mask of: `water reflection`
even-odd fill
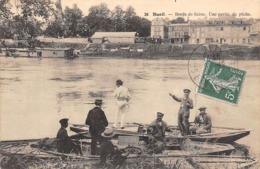
[[[74,60],[52,59],[44,59],[40,60],[25,58],[0,58],[0,65],[1,69],[0,73],[1,117],[1,139],[24,139],[33,138],[54,137],[59,127],[59,119],[66,117],[70,118],[70,123],[84,123],[87,113],[94,106],[91,104],[84,104],[94,102],[96,97],[102,98],[105,104],[104,110],[110,122],[114,121],[115,103],[112,94],[115,87],[115,82],[119,77],[124,81],[124,85],[128,87],[131,93],[132,98],[130,102],[131,109],[127,116],[127,121],[132,122],[150,123],[155,118],[157,110],[163,112],[165,115],[164,119],[170,124],[177,124],[177,113],[180,105],[172,101],[168,94],[170,92],[179,96],[183,95],[182,88],[191,88],[191,97],[194,101],[195,107],[191,112],[190,122],[198,114],[197,107],[204,105],[208,107],[213,120],[213,124],[219,126],[246,128],[255,129],[259,132],[259,116],[258,110],[259,100],[254,98],[260,98],[260,90],[254,90],[259,84],[259,61],[239,61],[238,67],[247,71],[246,82],[239,102],[239,106],[235,107],[224,103],[195,94],[197,86],[191,81],[187,71],[187,60],[153,60],[131,59],[97,58],[82,58]],[[254,145],[253,140],[259,140],[259,134],[253,133],[250,136],[240,141]],[[196,61],[196,68],[201,68],[204,61]]]

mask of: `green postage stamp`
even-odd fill
[[[197,93],[212,97],[221,100],[228,102],[232,104],[237,104],[239,99],[240,91],[241,93],[241,88],[245,78],[246,73],[247,72],[242,70],[225,65],[217,63],[208,59],[205,60],[205,61],[198,88]]]

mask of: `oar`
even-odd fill
[[[92,102],[85,102],[87,103],[83,103],[86,104],[96,104]]]
[[[90,127],[88,125],[84,124],[78,124],[68,123],[71,125],[75,127]]]
[[[83,159],[90,160],[99,158],[99,156],[85,156],[87,157],[76,155],[70,154],[66,154],[52,151],[40,150],[40,151],[51,154],[59,156],[72,157],[72,158]]]
[[[215,126],[211,127],[213,128],[217,128],[224,129],[237,130],[246,130],[243,128],[235,128],[227,127]]]
[[[233,134],[242,133],[245,131],[239,131],[235,132],[225,132],[213,133],[209,133],[199,134],[196,136],[205,136],[214,135],[227,134]]]
[[[238,159],[245,159],[245,157],[243,156],[236,156],[220,155],[197,155],[195,154],[185,155],[169,154],[171,155],[165,154],[155,154],[153,155],[129,155],[128,157],[129,159],[138,157],[139,158],[160,158],[177,157],[196,157],[213,158],[220,158],[233,159],[237,158]],[[254,158],[248,157],[246,158],[248,159],[252,159]]]
[[[144,126],[144,127],[148,125],[140,123],[134,122],[132,123],[135,124],[139,126]]]

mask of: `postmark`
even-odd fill
[[[193,83],[198,87],[202,70],[203,65],[203,61],[206,59],[214,60],[216,62],[220,64],[227,65],[234,67],[238,67],[238,60],[236,56],[235,51],[227,45],[223,44],[216,44],[212,43],[214,44],[201,44],[194,48],[190,55],[187,66],[188,74]]]
[[[218,63],[207,58],[206,58],[200,78],[199,84],[198,86],[197,93],[215,98],[219,100],[225,101],[232,104],[237,104],[238,102],[244,80],[246,75],[246,71],[233,67]]]

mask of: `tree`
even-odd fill
[[[134,18],[132,17],[136,16],[136,14],[135,10],[132,6],[128,6],[125,12],[125,17],[126,21],[128,19]]]
[[[150,35],[151,21],[148,20],[144,18],[137,16],[133,16],[132,18],[128,18],[127,21],[127,26],[126,30],[130,32],[138,32],[140,37],[146,37]]]
[[[114,11],[112,12],[111,19],[113,27],[112,28],[113,31],[121,32],[126,30],[125,12],[122,8],[121,6],[116,6]]]
[[[170,23],[174,23],[172,24],[177,23],[186,23],[184,18],[182,17],[177,17],[177,18],[170,21]]]
[[[5,19],[1,22],[0,28],[1,32],[0,30],[0,39],[4,38],[5,39],[9,39],[13,38],[13,32],[12,34],[11,30],[9,26],[9,22],[10,24],[9,20]]]
[[[77,29],[78,35],[82,36],[83,37],[88,37],[90,35],[90,31],[89,26],[85,18],[82,18],[78,23],[78,25]]]
[[[137,32],[138,32],[140,37],[146,37],[150,35],[151,29],[151,21],[147,20],[149,19],[144,18],[140,18],[140,26]]]
[[[60,37],[64,36],[64,25],[59,20],[55,20],[52,22],[50,22],[46,29],[44,33],[45,35],[57,38]]]
[[[65,36],[72,36],[74,37],[78,35],[79,34],[78,29],[79,31],[79,24],[78,24],[82,19],[83,15],[82,11],[78,8],[76,4],[75,5],[74,3],[73,8],[70,8],[66,6],[65,11],[64,9],[65,25],[66,29],[65,30]]]
[[[20,7],[22,11],[20,15],[26,19],[27,19],[31,17],[39,17],[47,21],[49,17],[53,15],[54,10],[53,6],[53,2],[50,0],[20,0],[21,5],[17,7]]]
[[[12,34],[10,29],[9,27],[10,19],[13,14],[10,9],[12,8],[11,4],[10,4],[9,0],[1,0],[0,3],[0,31],[1,29],[0,34],[0,39],[5,38],[12,38]]]
[[[18,15],[17,15],[13,17],[12,21],[8,23],[8,27],[10,28],[10,32],[12,36],[12,37],[16,37],[18,39],[29,39],[35,37],[35,35],[40,34],[41,32],[41,23],[37,22],[35,18],[25,19],[25,18]]]
[[[138,32],[140,37],[146,37],[150,35],[151,21],[150,21],[145,18],[139,17],[140,16],[135,16],[134,18],[133,16],[132,23],[133,23],[132,28],[133,29],[137,32]]]
[[[11,13],[5,14],[5,18],[9,20],[4,22],[6,24],[2,24],[0,25],[4,27],[4,30],[8,29],[11,31],[7,31],[1,36],[8,37],[16,35],[19,35],[19,38],[23,39],[27,39],[29,37],[33,38],[34,37],[40,32],[41,32],[41,26],[44,22],[48,21],[48,19],[53,13],[53,3],[49,0],[20,0],[19,3],[17,1],[16,7],[18,12],[15,14]],[[7,13],[10,9],[6,6],[10,5],[10,4],[9,0],[2,0],[4,1],[0,1],[0,5],[1,11],[7,11]],[[12,20],[11,18],[9,15],[12,15]]]
[[[12,13],[10,9],[11,9],[12,5],[11,7],[10,0],[1,0],[0,3],[0,17],[1,21],[3,19],[9,19],[13,13]]]
[[[58,38],[59,37],[64,37],[65,35],[65,26],[64,15],[62,9],[61,0],[57,0],[55,4],[55,8],[56,8],[54,12],[54,20],[48,23],[48,25],[44,32],[45,35]]]
[[[89,10],[89,15],[84,19],[87,21],[90,33],[89,36],[93,35],[96,31],[109,31],[111,30],[111,26],[110,11],[105,3],[101,3],[101,4],[93,6],[91,6]]]

